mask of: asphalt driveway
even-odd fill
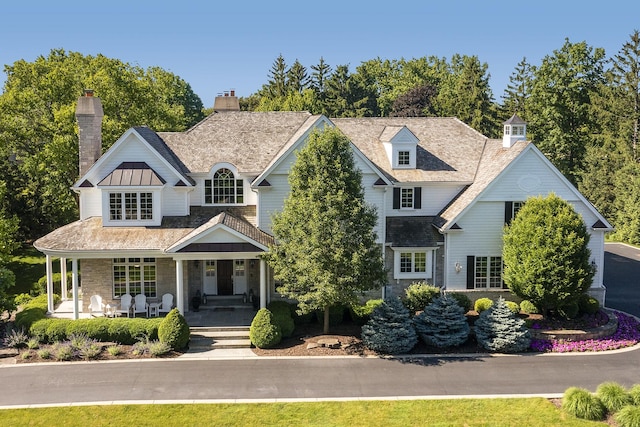
[[[606,289],[605,305],[610,308],[620,310],[638,317],[640,317],[640,250],[633,247],[617,243],[607,243],[605,246],[605,257],[604,282]]]

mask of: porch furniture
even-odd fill
[[[115,305],[107,304],[105,307],[105,315],[110,318],[112,318],[116,317],[116,312],[117,306]]]
[[[99,295],[93,295],[90,299],[89,312],[90,310],[90,316],[94,316],[96,317],[104,315],[105,305],[102,300],[102,297]]]
[[[125,294],[120,297],[120,308],[116,309],[115,311],[118,315],[125,314],[129,317],[130,317],[132,302],[132,296],[129,294]]]
[[[148,317],[157,317],[158,315],[158,310],[162,304],[161,302],[154,302],[148,304]]]
[[[162,297],[162,301],[161,305],[158,309],[158,315],[161,313],[169,313],[173,307],[173,295],[169,293],[165,293]]]
[[[145,313],[146,316],[148,316],[148,305],[146,301],[146,295],[142,294],[137,294],[134,299],[133,312],[133,317],[136,317],[137,312],[138,313]]]

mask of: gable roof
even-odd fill
[[[487,138],[459,120],[451,117],[374,117],[372,118],[332,118],[331,120],[373,164],[385,174],[390,181],[407,182],[426,182],[430,181],[471,183],[474,179],[476,172]],[[405,127],[418,139],[416,169],[392,169],[391,165],[383,144],[384,139],[389,139],[389,132]]]
[[[252,112],[234,111],[236,112],[213,113],[192,128],[185,132],[159,132],[158,134],[167,145],[192,173],[208,173],[213,165],[224,162],[233,164],[242,175],[258,175],[269,165],[287,143],[291,141],[305,126],[309,119],[316,117],[307,112]]]

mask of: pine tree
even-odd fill
[[[423,340],[428,344],[439,348],[459,346],[468,340],[470,328],[466,318],[464,310],[458,303],[456,299],[444,295],[433,300],[430,304],[425,307],[424,311],[414,318],[415,329]]]
[[[490,351],[506,353],[512,353],[525,351],[529,347],[531,339],[529,331],[523,319],[519,318],[510,310],[505,301],[501,296],[490,308],[482,312],[476,321],[474,327],[476,337],[479,344],[484,348]]]
[[[394,298],[384,302],[374,310],[369,321],[362,328],[362,340],[368,348],[379,353],[388,354],[396,354],[405,353],[411,350],[417,344],[417,335],[411,320],[408,309],[404,306],[399,298]]]

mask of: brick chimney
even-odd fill
[[[101,102],[99,98],[94,96],[94,90],[85,89],[83,96],[79,97],[75,114],[79,125],[79,177],[84,176],[89,169],[97,160],[101,156],[102,142],[101,135],[102,127],[103,111]]]
[[[220,94],[215,98],[214,105],[214,111],[218,112],[233,111],[240,111],[239,99],[235,95],[235,90],[231,89],[230,92],[224,92],[224,94]]]

